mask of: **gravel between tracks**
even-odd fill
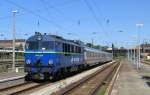
[[[90,77],[86,79],[83,79],[83,82],[82,80],[80,81],[76,84],[74,85],[77,85],[72,88],[72,84],[70,87],[71,88],[66,91],[63,91],[59,93],[55,93],[54,95],[92,95],[97,92],[95,92],[98,86],[99,87],[100,87],[104,81],[107,77],[107,76],[111,74],[111,73],[114,69],[116,65],[117,64],[112,64],[114,65],[111,65],[107,67],[106,67],[103,69],[92,75],[90,75]]]

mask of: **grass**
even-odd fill
[[[98,91],[96,95],[104,95],[106,91],[106,90],[108,87],[108,86],[112,79],[115,73],[114,70],[111,75],[106,79],[106,83],[101,86]]]
[[[104,95],[108,85],[103,85],[97,93],[96,95]]]

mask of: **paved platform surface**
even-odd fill
[[[142,65],[140,70],[138,70],[136,69],[136,65],[130,62],[124,61],[122,61],[123,65],[122,66],[119,74],[117,78],[111,93],[111,95],[150,95],[150,65],[146,65],[144,64]]]
[[[0,89],[6,88],[9,87],[16,85],[21,84],[25,82],[24,78],[25,74],[24,72],[17,72],[19,73],[13,72],[6,72],[4,73],[0,73]]]
[[[0,73],[0,80],[8,79],[18,77],[23,76],[27,73],[21,72],[16,72],[18,73],[14,72],[3,72],[5,73]]]

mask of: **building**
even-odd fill
[[[146,57],[150,55],[150,44],[146,43],[145,44],[141,44],[140,46],[141,56],[146,58]],[[135,48],[136,52],[139,48],[139,46],[136,46]]]
[[[13,41],[11,40],[0,40],[0,49],[2,49],[11,50],[13,47]],[[23,48],[25,44],[25,39],[16,39],[15,42],[16,49],[21,50],[23,50]]]
[[[142,52],[146,53],[150,53],[150,44],[142,44],[141,46]]]

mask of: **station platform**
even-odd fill
[[[21,72],[14,72],[10,71],[12,72],[6,72],[0,73],[0,89],[6,88],[9,87],[16,85],[21,84],[25,82],[24,78],[26,74],[27,73]]]
[[[19,78],[24,77],[26,73],[22,72],[2,72],[4,73],[0,73],[0,82],[7,81],[7,80],[11,80]]]
[[[150,95],[150,65],[142,64],[141,65],[141,69],[137,70],[136,65],[131,62],[126,61],[122,61],[122,66],[116,80],[114,84],[114,87],[112,89],[111,95]]]

